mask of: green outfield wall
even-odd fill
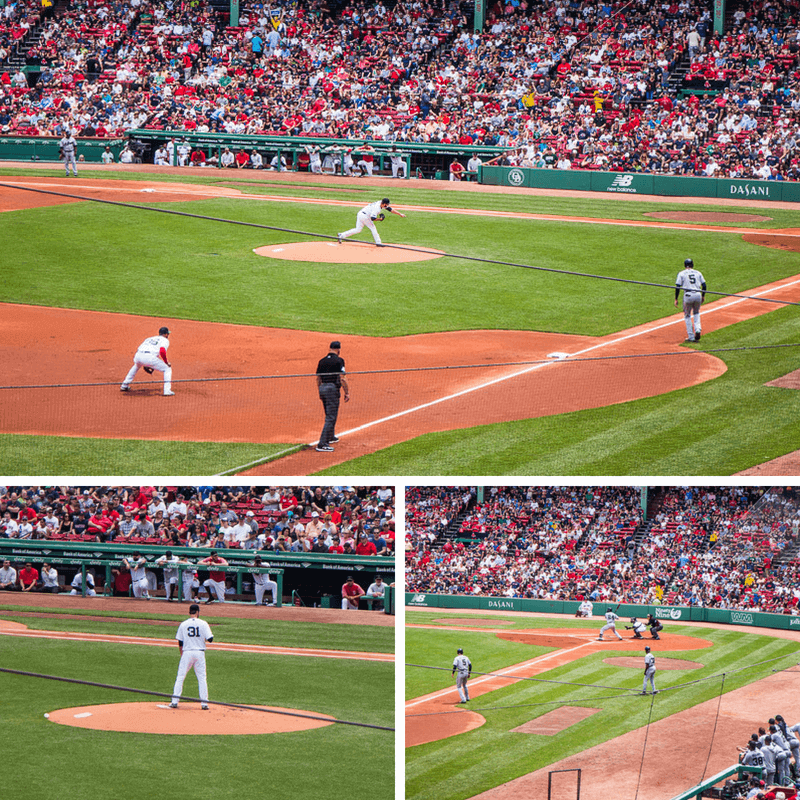
[[[28,137],[0,136],[0,160],[23,161],[59,162],[59,139],[48,137]],[[83,156],[83,161],[90,163],[100,163],[102,154],[109,145],[117,162],[125,141],[121,139],[88,139],[82,138],[78,140],[77,157]]]
[[[783,615],[759,612],[695,607],[621,604],[618,609],[612,605],[620,617],[635,617],[642,618],[652,613],[658,619],[669,622],[689,621],[751,626],[755,628],[769,628],[800,631],[800,616]],[[433,594],[423,593],[406,593],[406,607],[441,608],[472,610],[491,610],[557,614],[574,616],[580,604],[578,601],[558,601],[495,597]],[[595,603],[595,616],[600,619],[608,604]]]
[[[616,172],[606,172],[587,170],[566,170],[487,166],[481,166],[479,174],[479,182],[490,185],[587,191],[609,194],[644,195],[746,199],[780,202],[800,202],[800,183],[783,181],[742,180]]]

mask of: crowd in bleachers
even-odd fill
[[[149,545],[244,549],[263,551],[325,553],[391,557],[394,549],[395,523],[395,499],[391,487],[292,487],[32,487],[0,487],[0,538],[88,542],[121,542]]]
[[[794,490],[739,487],[684,487],[657,491],[648,525],[642,525],[637,540],[636,531],[643,521],[639,488],[515,487],[495,488],[483,503],[459,506],[464,515],[457,531],[448,531],[449,514],[438,512],[430,499],[443,500],[442,489],[408,489],[406,519],[407,584],[409,591],[544,599],[682,605],[797,613],[800,596],[800,563],[795,555],[775,563],[776,555],[797,544],[800,530],[800,503]],[[461,490],[450,488],[451,497],[459,500]]]
[[[66,127],[85,135],[118,136],[135,127],[180,131],[293,134],[380,140],[495,145],[508,149],[501,163],[535,167],[598,169],[783,180],[800,178],[796,155],[799,130],[798,58],[800,34],[797,5],[790,0],[762,0],[740,5],[723,34],[713,33],[713,4],[708,0],[612,2],[608,0],[511,0],[491,6],[483,34],[474,33],[459,2],[444,0],[400,0],[393,2],[355,0],[331,14],[322,0],[273,7],[243,5],[238,25],[231,27],[202,2],[190,6],[140,0],[111,4],[101,1],[72,3],[66,13],[44,22],[42,43],[29,56],[45,66],[39,81],[30,89],[23,75],[1,68],[0,127],[4,132],[60,136]],[[28,14],[21,0],[0,36],[0,49],[7,55]],[[688,75],[673,86],[669,78],[688,57]]]

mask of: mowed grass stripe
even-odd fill
[[[647,724],[651,699],[634,695],[613,699],[603,699],[616,691],[521,681],[471,701],[470,710],[485,708],[486,725],[451,739],[407,749],[407,800],[457,800],[471,796]],[[673,652],[657,650],[657,657],[667,655],[703,663],[703,670],[657,671],[657,687],[662,689],[702,677],[714,676],[738,667],[800,650],[794,641],[724,630],[671,627],[670,632],[713,640],[714,648]],[[615,667],[601,663],[615,653],[612,647],[537,677],[577,683],[594,683],[640,691],[642,670]],[[561,706],[576,705],[602,709],[598,713],[549,738],[509,732],[512,728]],[[719,696],[722,677],[714,677],[707,682],[683,690],[659,694],[651,717],[655,721]],[[774,668],[790,666],[796,655],[778,663],[726,676],[725,693],[771,674]],[[425,638],[410,641],[407,636],[407,646],[420,647],[422,652],[409,651],[407,658],[422,657],[429,646]],[[529,707],[491,710],[491,706],[525,705]],[[471,654],[475,669],[481,669],[479,661]],[[418,631],[437,638],[441,633]],[[617,654],[636,657],[635,653],[621,651]],[[768,709],[765,714],[781,713],[779,709]],[[552,705],[532,705],[552,701]]]
[[[220,796],[237,796],[252,790],[255,777],[266,775],[275,783],[269,794],[282,799],[375,791],[387,797],[393,790],[394,776],[385,756],[389,734],[337,725],[310,731],[265,736],[169,736],[93,731],[51,724],[42,715],[56,708],[111,702],[130,702],[134,695],[2,674],[0,678],[5,724],[0,735],[4,756],[15,766],[6,777],[7,796],[56,800],[75,786],[112,786],[115,796],[148,798],[200,796],[209,791]],[[310,663],[300,672],[291,659],[217,652],[208,655],[210,698],[305,709],[382,725],[393,719],[393,701],[385,686],[392,686],[392,665]],[[132,658],[130,648],[109,645],[15,640],[3,648],[2,666],[45,672],[49,670],[88,680],[109,681],[170,693],[177,668],[177,652],[143,648]],[[331,692],[330,686],[354,681],[358,692]],[[193,674],[184,684],[187,695],[197,690]],[[297,752],[303,752],[304,770],[297,769]]]

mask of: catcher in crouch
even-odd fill
[[[631,625],[625,625],[626,630],[634,630],[633,638],[637,639],[641,639],[643,638],[642,634],[647,630],[647,626],[640,620],[635,617],[631,618]]]
[[[361,232],[365,226],[371,231],[375,244],[379,246],[383,246],[381,239],[375,224],[376,221],[383,221],[385,218],[384,210],[404,218],[406,215],[392,209],[389,198],[383,198],[382,200],[373,202],[357,212],[356,227],[345,232],[337,234],[337,238],[339,242]]]

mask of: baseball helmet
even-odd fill
[[[463,648],[458,648],[457,650],[457,654],[463,654]]]
[[[684,265],[686,268],[690,268],[694,266],[693,263],[693,259],[689,258],[685,258]]]
[[[607,609],[608,612],[612,612],[613,610],[613,609],[610,605]]]
[[[645,646],[645,648],[644,648],[646,652],[649,652],[651,648],[649,646]]]
[[[170,333],[169,327],[163,326],[159,329],[159,335],[162,336],[168,336]]]
[[[638,620],[637,619],[636,617],[632,617],[630,621],[633,623],[634,623]]]

